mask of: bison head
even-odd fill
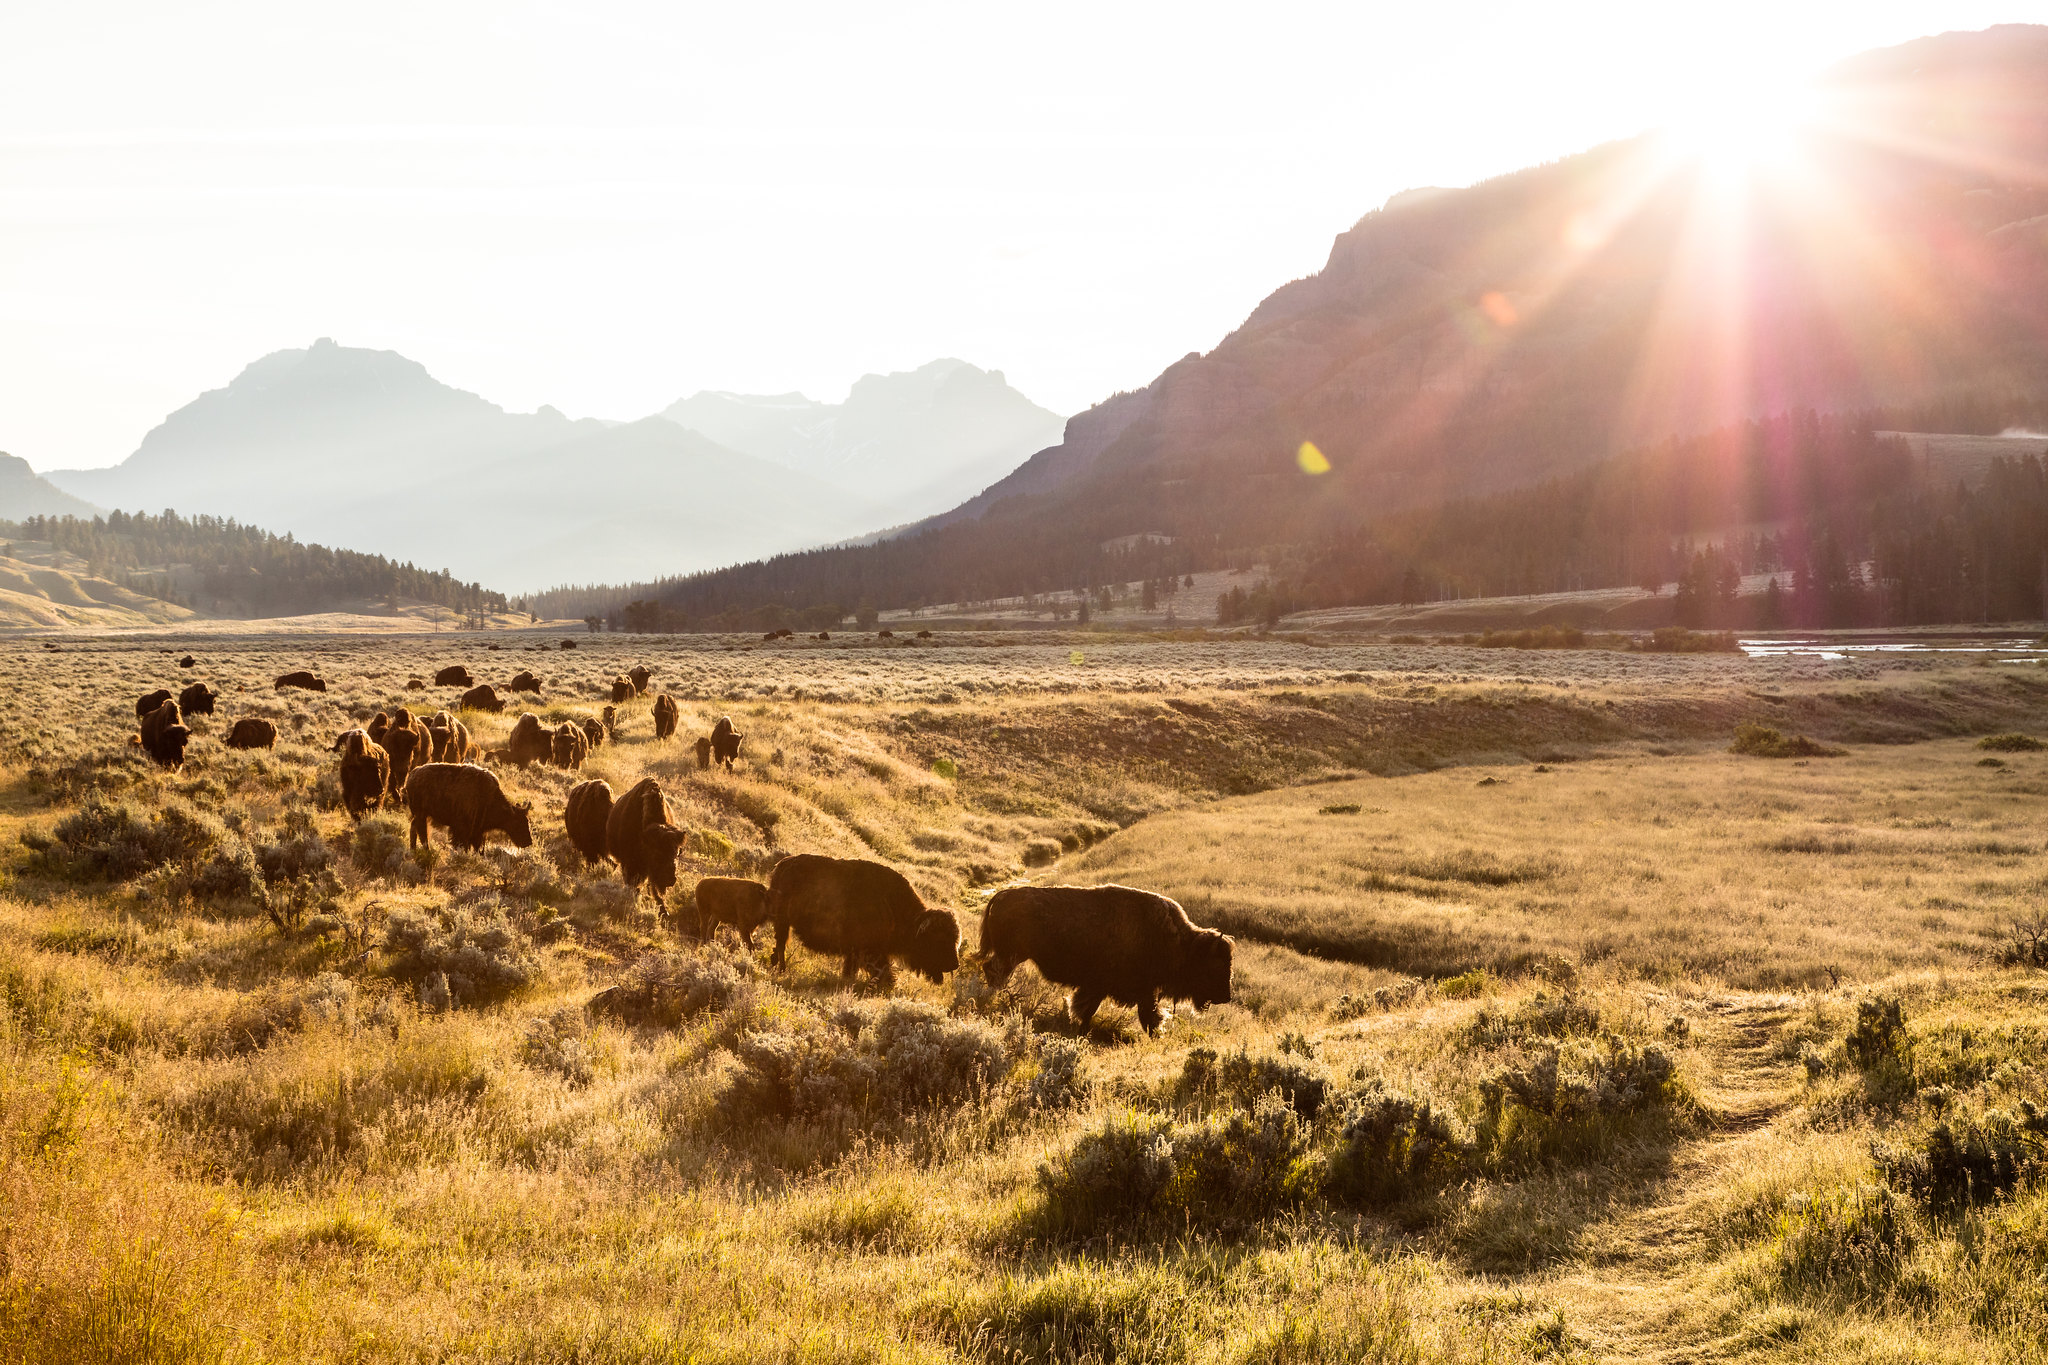
[[[936,984],[941,983],[945,974],[956,970],[960,967],[958,922],[953,912],[942,910],[927,910],[916,919],[909,945],[903,956],[907,965]]]
[[[534,842],[530,826],[530,816],[532,802],[511,803],[505,831],[515,846],[522,849],[531,847]]]
[[[685,831],[670,824],[658,824],[646,827],[642,833],[642,844],[647,863],[649,884],[659,894],[666,894],[676,883],[675,861],[688,836]]]
[[[184,760],[184,750],[192,732],[189,727],[179,724],[165,726],[159,733],[157,759],[164,767],[180,766]]]
[[[1212,929],[1199,934],[1188,955],[1187,965],[1190,969],[1187,981],[1188,997],[1197,1010],[1212,1004],[1228,1003],[1231,998],[1232,951],[1233,939]]]

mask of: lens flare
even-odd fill
[[[1321,475],[1330,471],[1331,465],[1329,461],[1312,441],[1303,441],[1297,452],[1297,463],[1304,472],[1311,475]]]

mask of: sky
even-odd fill
[[[995,370],[1043,405],[1071,414],[1218,342],[1273,288],[1321,268],[1333,237],[1401,188],[1469,183],[1641,131],[1767,100],[1851,53],[1945,30],[2048,20],[2048,2],[1660,3],[1143,4],[571,3],[493,0],[34,5],[0,3],[0,446],[41,470],[116,464],[167,414],[269,352],[322,338],[405,353],[442,380],[520,412],[549,403],[575,417],[639,418],[702,388],[841,399],[856,378],[952,355]]]

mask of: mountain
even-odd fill
[[[0,520],[17,521],[26,517],[45,515],[67,515],[89,517],[99,510],[90,504],[65,492],[35,473],[25,460],[0,451]]]
[[[948,508],[1010,474],[1026,456],[1060,439],[1062,419],[1009,386],[1000,371],[985,371],[957,359],[940,359],[912,371],[862,377],[843,404],[826,404],[795,393],[765,397],[703,391],[664,410],[662,415],[735,451],[780,464],[864,496],[880,505],[891,522],[911,521]]]
[[[2016,25],[1921,40],[1844,62],[1821,85],[1821,117],[1752,158],[1689,151],[1665,137],[1641,136],[1469,187],[1399,195],[1338,237],[1321,272],[1278,288],[1210,352],[1188,355],[1147,385],[1070,419],[1062,439],[962,506],[884,542],[736,567],[669,588],[670,603],[689,615],[868,598],[885,607],[1070,589],[1172,564],[1193,568],[1310,557],[1330,544],[1369,538],[1385,518],[1572,476],[1667,440],[1724,433],[1700,458],[1746,458],[1758,440],[1743,425],[1794,412],[1866,413],[1903,430],[1991,430],[2048,415],[2048,29]],[[1168,545],[1133,556],[1127,536],[1170,536]],[[1790,519],[1812,510],[1782,498],[1772,505]],[[1743,467],[1764,481],[1776,477],[1768,459]]]

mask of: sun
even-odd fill
[[[1716,178],[1732,178],[1785,169],[1797,160],[1819,117],[1819,98],[1810,83],[1756,79],[1727,82],[1699,95],[1672,115],[1661,131],[1672,156],[1695,164]]]

